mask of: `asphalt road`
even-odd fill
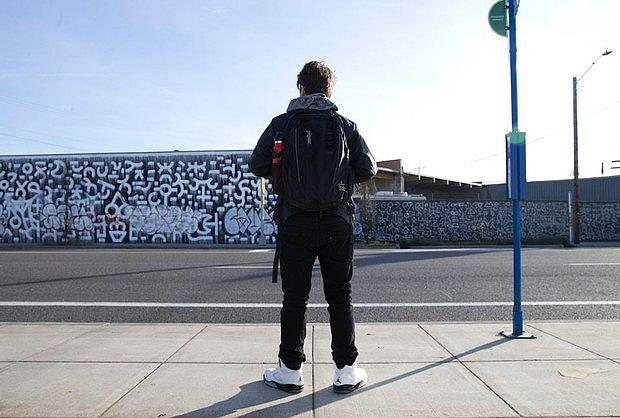
[[[275,306],[281,302],[280,284],[271,284],[272,253],[230,249],[60,249],[0,250],[0,321],[163,322],[271,323],[279,321],[279,309]],[[353,302],[371,305],[355,307],[355,317],[358,322],[443,321],[508,321],[512,318],[512,250],[508,248],[446,249],[422,249],[408,250],[356,250],[354,259]],[[524,248],[522,255],[524,316],[526,320],[591,319],[620,319],[620,248]],[[21,302],[111,302],[111,306],[24,306]],[[323,304],[322,285],[317,262],[310,304]],[[308,309],[308,322],[326,322],[328,318],[325,306]],[[163,303],[210,303],[215,305],[193,307],[156,305]],[[154,303],[150,306],[114,306],[118,303]],[[385,303],[410,305],[400,306],[380,306]],[[227,302],[241,305],[226,307]]]

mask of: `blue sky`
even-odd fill
[[[503,182],[505,164],[503,134],[511,129],[507,40],[491,32],[486,17],[492,1],[470,0],[347,1],[28,1],[7,0],[0,13],[0,154],[235,149],[251,149],[271,118],[285,110],[289,100],[296,95],[295,78],[304,62],[314,59],[324,60],[334,69],[338,78],[333,98],[343,115],[355,120],[377,159],[402,158],[407,171],[464,181]],[[572,173],[572,77],[580,75],[603,50],[620,47],[619,0],[521,0],[518,18],[518,57],[520,128],[528,134],[528,180],[571,177]],[[620,118],[620,50],[602,58],[579,84],[580,175],[600,176],[602,162],[606,175],[620,173],[610,169],[612,160],[620,160],[620,145],[616,123]]]

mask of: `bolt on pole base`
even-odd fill
[[[503,331],[498,334],[499,335],[509,339],[536,339],[537,337],[532,334],[526,332],[522,332],[520,335],[516,335],[509,331]]]

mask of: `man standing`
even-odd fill
[[[354,123],[338,114],[336,105],[330,100],[335,80],[334,73],[322,62],[313,61],[306,63],[296,78],[300,96],[290,102],[287,112],[274,118],[261,136],[251,157],[250,169],[256,176],[271,177],[272,183],[280,188],[274,217],[279,225],[278,242],[281,264],[282,288],[284,294],[281,312],[281,337],[278,366],[265,371],[263,379],[266,384],[290,392],[300,392],[303,388],[302,364],[306,359],[303,348],[306,332],[306,307],[311,287],[311,279],[314,262],[319,258],[330,319],[332,356],[335,364],[333,386],[335,392],[348,393],[364,385],[368,381],[365,370],[357,366],[354,323],[351,304],[351,285],[353,249],[352,218],[354,207],[352,198],[353,184],[367,181],[375,175],[377,170],[375,161]],[[272,169],[272,155],[276,141],[283,146],[281,176]]]

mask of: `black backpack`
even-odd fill
[[[314,111],[302,110],[295,113],[288,122],[282,137],[284,144],[281,175],[282,197],[291,205],[305,211],[319,211],[335,208],[344,203],[352,195],[353,183],[349,157],[349,149],[341,117],[334,111]]]
[[[283,130],[277,131],[275,140],[283,141],[284,147],[282,152],[281,167],[275,170],[280,174],[273,180],[280,196],[291,205],[304,211],[320,211],[333,209],[346,202],[353,192],[353,179],[350,164],[349,149],[341,117],[334,111],[320,111],[298,110],[293,114]],[[272,282],[277,283],[279,264],[280,242],[276,237],[276,250],[274,256],[272,275]],[[278,206],[279,200],[275,210],[277,218]]]

